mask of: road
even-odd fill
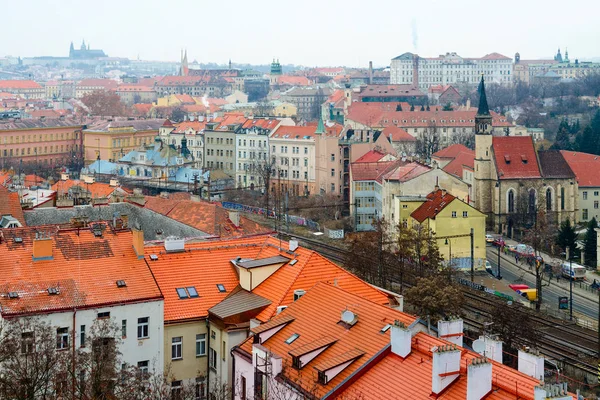
[[[510,283],[516,283],[525,284],[535,289],[535,279],[534,275],[519,268],[511,262],[501,259],[501,273],[504,280]],[[590,300],[579,295],[574,290],[573,295],[573,310],[595,320],[598,318],[598,303]],[[551,307],[558,307],[558,297],[565,296],[569,297],[569,290],[553,285],[543,287],[543,302]],[[488,247],[487,252],[487,259],[491,264],[495,275],[497,272],[497,248],[493,247]],[[512,296],[516,295],[513,291]]]

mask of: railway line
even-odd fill
[[[543,339],[537,344],[542,354],[550,358],[564,363],[590,374],[597,374],[597,367],[596,363],[598,339],[595,332],[588,332],[564,321],[554,320],[540,316],[520,304],[515,306],[515,310],[520,313],[528,313],[530,318],[539,326]],[[481,317],[489,317],[493,311],[503,300],[481,292],[476,293],[466,287],[462,289],[466,300],[464,321],[467,325],[480,329],[484,327]],[[300,241],[305,247],[316,251],[335,262],[340,263],[344,262],[348,250],[327,244],[315,239],[294,235],[281,232],[282,237],[287,239],[294,238]]]

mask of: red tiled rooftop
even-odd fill
[[[38,227],[7,229],[3,230],[4,239],[0,244],[0,264],[4,268],[0,278],[0,293],[17,292],[19,299],[10,299],[6,296],[0,296],[0,305],[4,316],[26,313],[39,313],[78,308],[162,299],[162,295],[144,260],[138,258],[132,247],[132,233],[128,231],[105,231],[102,237],[97,237],[88,229],[60,231],[55,227]],[[33,260],[33,242],[40,231],[52,241],[52,259]],[[60,294],[50,296],[47,291],[49,287],[59,287]],[[126,287],[117,287],[116,280],[125,280]],[[22,243],[14,241],[15,236],[22,238]]]
[[[464,152],[469,153],[474,153],[474,151],[461,144],[453,144],[436,152],[432,154],[433,157],[442,158],[456,158],[459,154]]]
[[[0,182],[0,218],[5,215],[10,215],[16,219],[24,226],[26,225],[18,193],[16,192],[9,192],[8,189],[3,186],[3,182]],[[7,176],[2,176],[0,178],[4,178]]]
[[[313,124],[308,126],[280,126],[276,131],[271,134],[270,138],[281,139],[305,139],[306,136],[310,139],[314,139],[316,128]]]
[[[382,134],[386,136],[392,142],[416,142],[416,138],[408,133],[405,129],[392,125],[386,127],[382,130]]]
[[[380,151],[376,149],[372,149],[374,150],[371,150],[355,161],[355,163],[367,163],[378,162],[387,155],[387,154]]]
[[[463,169],[467,168],[474,171],[474,163],[475,155],[473,151],[467,152],[461,152],[451,161],[447,165],[443,167],[443,170],[461,179],[462,179],[463,175]]]
[[[457,198],[446,192],[440,189],[439,189],[427,195],[427,200],[411,213],[411,217],[421,223],[429,218],[434,219],[440,211]]]
[[[68,180],[60,180],[53,184],[51,188],[52,190],[56,191],[59,196],[62,195],[67,194],[71,188],[77,186],[84,190],[89,191],[92,198],[106,198],[112,195],[113,192],[119,188],[108,184],[97,182],[89,184],[79,180],[70,179]]]
[[[495,159],[495,164],[501,179],[534,178],[540,178],[541,176],[538,160],[532,137],[528,136],[520,137],[503,136],[501,137],[492,137],[492,144],[493,152]]]
[[[43,87],[34,81],[30,80],[0,80],[0,90],[13,89],[40,89]]]
[[[586,153],[561,150],[560,152],[576,176],[579,187],[600,187],[600,174],[597,172],[600,171],[600,156]]]

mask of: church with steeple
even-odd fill
[[[538,151],[531,136],[506,136],[505,131],[494,131],[486,94],[483,75],[479,85],[479,105],[475,120],[475,148],[474,175],[472,193],[474,207],[487,215],[488,228],[510,237],[519,237],[520,230],[531,226],[538,217],[542,215],[558,225],[567,218],[576,223],[578,187],[575,175],[559,151]]]
[[[73,42],[72,41],[70,45],[69,58],[74,59],[86,59],[84,60],[95,59],[105,57],[107,57],[103,50],[95,50],[91,49],[89,42],[86,46],[85,40],[83,40],[81,45],[79,49],[75,49]]]

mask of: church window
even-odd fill
[[[546,193],[546,210],[548,211],[552,211],[552,192],[551,188],[547,188]]]
[[[508,193],[508,201],[507,199],[508,211],[510,213],[514,213],[515,211],[515,201],[514,190],[509,190]]]
[[[528,213],[533,214],[536,212],[536,193],[534,189],[530,189],[528,195],[529,195],[528,204]]]
[[[561,187],[561,210],[564,210],[565,208],[565,191],[564,187]]]

